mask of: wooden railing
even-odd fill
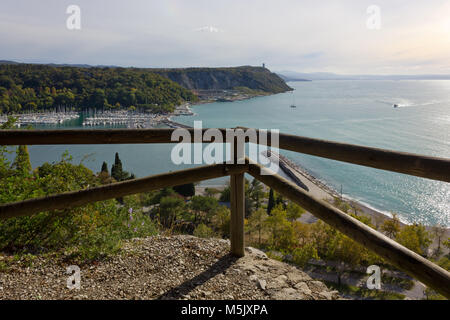
[[[246,158],[243,164],[237,164],[237,148],[244,148],[235,137],[233,145],[234,164],[225,163],[203,166],[95,187],[79,191],[65,193],[0,205],[0,219],[30,215],[38,212],[75,207],[92,202],[105,200],[182,184],[226,176],[230,176],[231,198],[231,233],[230,238],[232,254],[240,257],[244,255],[244,174],[248,173],[292,201],[300,205],[317,217],[430,287],[450,298],[450,273],[438,266],[322,200],[314,197],[293,183],[274,173],[262,174],[267,169]],[[279,134],[279,148],[350,163],[442,181],[450,183],[450,160],[446,159],[335,142],[283,134]],[[106,144],[169,143],[179,143],[171,140],[172,132],[176,129],[119,129],[95,130],[0,130],[0,145]],[[235,129],[218,129],[225,135],[227,130]],[[266,145],[271,145],[270,133]],[[193,129],[188,129],[193,137]]]

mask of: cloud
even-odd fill
[[[222,30],[216,27],[212,26],[205,26],[195,29],[196,32],[203,32],[216,33],[223,32]]]
[[[2,9],[0,13],[0,48],[2,59],[23,61],[42,62],[105,64],[142,67],[260,65],[263,61],[272,69],[285,69],[304,72],[320,71],[351,74],[372,73],[436,73],[449,72],[450,36],[450,2],[443,6],[443,0],[415,1],[399,1],[377,0],[381,10],[382,28],[375,31],[366,28],[366,21],[369,16],[365,11],[371,2],[360,0],[312,2],[304,0],[280,0],[283,4],[268,0],[169,0],[161,1],[133,0],[133,7],[119,1],[101,0],[76,0],[81,9],[82,30],[72,31],[66,29],[66,15],[67,2],[58,0],[43,0],[35,3],[28,0],[2,0]]]

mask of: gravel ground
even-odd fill
[[[293,266],[269,258],[262,252],[253,248],[246,248],[246,256],[238,260],[229,255],[229,241],[220,239],[201,239],[190,236],[177,236],[167,237],[157,236],[143,239],[133,239],[126,243],[122,253],[107,260],[80,267],[81,271],[80,289],[67,289],[68,275],[65,271],[69,264],[47,258],[37,257],[32,263],[21,261],[8,263],[8,267],[0,269],[0,299],[227,299],[329,299],[340,299],[337,292],[328,290],[322,282],[313,280],[305,273]],[[0,262],[11,258],[0,255]]]

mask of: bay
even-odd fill
[[[450,158],[450,81],[443,80],[391,81],[328,81],[294,82],[288,83],[296,91],[239,101],[211,103],[193,106],[194,116],[180,116],[172,119],[191,126],[194,121],[203,120],[203,127],[232,127],[241,126],[280,130],[285,133],[420,154]],[[281,151],[285,156],[304,167],[313,175],[336,190],[342,189],[344,196],[357,200],[386,213],[397,212],[404,222],[417,222],[450,226],[450,184],[320,158],[286,151]],[[73,157],[75,162],[81,162],[98,173],[103,161],[107,161],[110,167],[114,160],[114,153],[119,152],[125,169],[141,176],[181,169],[189,165],[176,166],[169,160],[173,145],[136,145],[30,146],[30,155],[33,167],[59,159],[66,149]],[[81,126],[81,121],[71,121],[55,128],[76,128]],[[212,185],[225,182],[218,179],[202,183]],[[294,101],[298,108],[289,108]],[[399,108],[393,108],[393,104],[398,104]]]

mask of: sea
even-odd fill
[[[450,80],[407,80],[393,81],[375,80],[324,80],[305,82],[288,82],[294,91],[239,101],[202,104],[190,107],[196,115],[172,117],[174,121],[192,126],[195,121],[202,121],[203,127],[220,128],[241,126],[280,130],[280,132],[309,137],[440,157],[450,158]],[[283,155],[307,170],[312,175],[343,195],[389,215],[396,212],[403,221],[409,223],[439,224],[450,228],[450,184],[321,158],[282,150]],[[175,165],[170,159],[173,145],[165,144],[149,145],[133,144],[129,145],[87,145],[29,146],[30,156],[33,167],[49,162],[58,161],[66,150],[72,155],[74,163],[82,163],[96,172],[100,171],[102,162],[107,161],[109,168],[114,160],[115,151],[119,153],[125,170],[132,172],[139,177],[186,168],[190,165]],[[46,128],[81,128],[82,118],[57,125],[46,126]],[[214,185],[226,183],[225,179],[216,179],[200,183],[204,185]],[[297,108],[290,108],[293,103]]]

